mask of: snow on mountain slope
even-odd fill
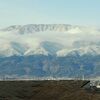
[[[15,55],[21,55],[21,51],[20,53],[17,49],[13,48],[11,44],[7,42],[6,44],[6,42],[2,44],[0,42],[0,56],[4,56],[7,57]]]
[[[47,51],[50,53],[48,54],[55,55],[56,53],[56,52],[62,49],[63,49],[63,45],[60,44],[55,42],[53,42],[45,41],[41,43],[42,47]]]
[[[6,56],[21,55],[25,56],[30,55],[35,55],[39,54],[48,55],[48,54],[60,56],[64,56],[70,53],[74,55],[77,51],[80,55],[87,54],[100,54],[100,33],[99,29],[90,27],[76,26],[69,25],[65,24],[30,24],[28,25],[22,25],[24,26],[19,25],[11,26],[0,30],[0,56]],[[66,48],[68,49],[65,49]]]
[[[28,50],[23,54],[27,56],[30,55],[44,55],[48,56],[49,52],[45,50],[45,49],[41,47],[42,48],[30,49]]]
[[[56,31],[60,32],[69,30],[72,26],[71,25],[63,24],[29,24],[27,25],[22,25],[24,26],[19,25],[15,25],[2,29],[2,31],[10,31],[11,32],[16,31],[20,34],[24,34],[27,33],[25,34],[30,33],[43,32],[46,31]]]
[[[71,54],[72,55],[77,55],[77,54],[81,56],[84,55],[100,55],[100,45],[99,47],[95,46],[85,46],[87,47],[83,47],[71,49],[64,49],[57,52],[57,56],[59,57],[66,56]]]

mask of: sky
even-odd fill
[[[64,24],[81,25],[100,26],[100,0],[0,0],[0,27],[4,27],[12,25],[17,25],[34,24]]]

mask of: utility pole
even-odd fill
[[[82,80],[84,80],[85,79],[84,74],[84,69],[83,65],[80,66],[80,70],[81,74],[80,72]]]

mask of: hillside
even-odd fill
[[[86,77],[96,77],[100,76],[100,34],[100,29],[98,28],[81,26],[64,24],[30,24],[26,25],[14,25],[0,30],[0,76],[13,77],[24,77],[22,76],[31,77],[82,77],[83,74]]]
[[[65,80],[67,81],[1,81],[0,84],[0,100],[100,100],[100,94],[98,93],[92,93],[85,90],[81,88],[82,84],[86,81],[69,81]]]

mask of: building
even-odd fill
[[[90,80],[92,81],[86,81],[81,87],[85,89],[85,90],[92,91],[96,91],[100,92],[100,81],[96,81]]]

